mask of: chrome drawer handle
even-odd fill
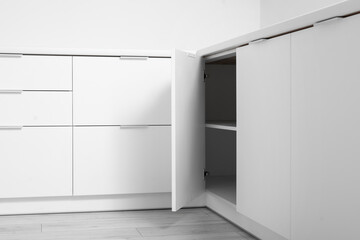
[[[120,56],[120,60],[148,60],[149,57],[145,56]]]
[[[263,42],[267,41],[269,39],[263,38],[259,39],[257,39],[250,42],[249,41],[249,45],[251,45]]]
[[[20,54],[0,54],[0,57],[3,58],[20,58],[24,55]]]
[[[24,90],[0,90],[0,94],[21,94],[23,91]]]
[[[146,128],[150,126],[146,125],[120,125],[120,128],[125,128],[123,129],[130,128]]]
[[[22,130],[23,126],[0,126],[0,130]]]
[[[343,17],[338,16],[334,17],[327,19],[319,21],[313,24],[313,26],[318,26],[326,23],[335,22],[335,21],[343,19],[344,17]]]

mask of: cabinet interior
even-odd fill
[[[206,190],[215,194],[234,204],[236,203],[236,57],[234,53],[229,56],[221,57],[221,59],[205,61],[205,72],[206,76],[205,83],[205,108],[206,130],[205,134],[206,140],[206,170],[208,175],[206,177]]]

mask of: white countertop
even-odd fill
[[[250,42],[258,39],[270,37],[283,34],[299,29],[307,27],[311,27],[315,23],[327,19],[338,16],[344,16],[352,14],[360,11],[360,0],[348,0],[319,10],[311,13],[307,14],[276,24],[258,30],[214,45],[202,49],[197,52],[197,55],[202,57],[214,54],[228,50],[233,49],[246,44]]]
[[[53,48],[0,48],[0,54],[28,54],[61,55],[68,55],[73,56],[71,55],[82,56],[138,56],[161,57],[172,57],[172,51],[168,50],[148,50],[116,49],[72,49],[70,48],[66,49],[57,48],[51,49]]]
[[[360,0],[348,0],[319,10],[314,12],[297,17],[284,22],[269,26],[247,34],[204,48],[197,51],[197,55],[202,57],[207,56],[228,50],[234,49],[240,46],[245,45],[252,41],[263,38],[267,38],[291,32],[302,28],[311,27],[314,23],[337,16],[345,16],[359,12],[360,12]],[[171,57],[173,52],[172,50],[150,50],[128,49],[75,49],[69,48],[65,49],[57,48],[52,49],[50,48],[0,48],[0,54],[36,54],[53,55],[98,56],[138,56],[161,57]]]

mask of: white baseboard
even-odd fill
[[[232,203],[210,192],[206,192],[206,206],[210,209],[222,216],[236,225],[262,240],[287,240],[287,239],[254,221],[241,214],[237,212],[235,204]]]
[[[120,195],[96,196],[85,196],[79,197],[75,196],[69,197],[34,198],[12,199],[4,199],[0,200],[0,215],[26,214],[47,213],[83,212],[100,211],[132,210],[171,208],[171,193],[158,193],[156,194],[142,194]],[[188,207],[201,207],[205,206],[205,195],[198,198],[189,204]]]

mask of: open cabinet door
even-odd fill
[[[203,67],[202,60],[194,55],[177,50],[175,50],[172,57],[173,61],[172,98],[172,194],[172,210],[176,211],[183,207],[192,200],[199,196],[204,192],[205,186],[203,172],[205,164],[205,85],[203,79]]]

